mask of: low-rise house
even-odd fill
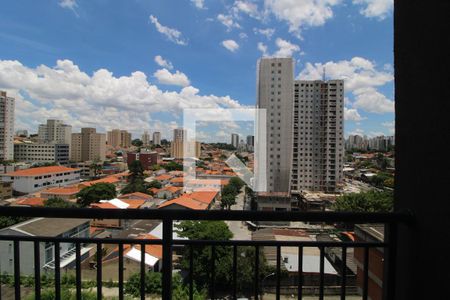
[[[154,198],[152,196],[141,192],[135,192],[133,193],[125,194],[118,197],[119,199],[132,200],[139,200],[150,201]]]
[[[314,236],[311,236],[303,230],[297,229],[273,228],[264,228],[256,231],[252,233],[252,240],[256,241],[260,240],[285,241],[315,241]],[[303,247],[302,265],[303,277],[303,286],[318,286],[320,281],[320,249],[316,247]],[[298,282],[298,268],[299,262],[298,260],[299,252],[299,247],[281,247],[281,269],[287,271],[288,277],[282,279],[281,286],[295,286]],[[339,274],[325,256],[324,263],[324,278],[325,286],[334,285],[338,285],[340,281]],[[264,247],[263,252],[269,266],[275,267],[277,262],[277,252],[275,247]],[[276,286],[276,278],[268,278],[266,282],[266,286]]]
[[[86,181],[81,183],[80,182],[78,186],[80,189],[91,186],[98,183],[109,183],[114,184],[117,188],[121,182],[117,177],[112,176],[108,176],[101,179],[89,181]]]
[[[157,198],[164,199],[172,199],[177,197],[181,195],[182,192],[182,188],[181,187],[171,186],[167,186],[165,187],[160,189],[157,194],[156,193]]]
[[[183,187],[184,179],[184,177],[176,177],[169,180],[169,181],[172,186],[181,187]]]
[[[48,189],[40,192],[40,196],[43,198],[47,199],[54,198],[59,198],[68,201],[76,202],[76,196],[77,194],[80,190],[79,186],[73,185],[75,186],[57,187]]]
[[[229,183],[229,179],[193,179],[188,181],[187,180],[185,187],[188,191],[205,190],[217,191],[221,192],[224,186],[228,184]]]
[[[141,206],[145,204],[145,200],[131,200],[119,199],[115,198],[110,200],[101,200],[100,202],[91,204],[91,208],[110,209],[137,209],[141,208]],[[91,223],[94,227],[119,228],[127,228],[130,223],[129,220],[121,219],[93,219]]]
[[[86,219],[54,218],[35,218],[0,230],[0,235],[40,236],[57,237],[75,237],[88,238],[90,235],[89,226],[90,220]],[[33,242],[19,242],[20,248],[21,274],[26,275],[30,275],[34,274],[34,251]],[[2,273],[14,275],[14,254],[12,241],[0,241],[0,264],[2,267]],[[54,243],[39,243],[40,263],[41,272],[49,271],[53,272],[55,268],[54,261]],[[60,270],[72,268],[75,264],[75,243],[60,243]],[[89,254],[90,247],[81,246],[81,259],[84,260]]]
[[[2,181],[12,181],[14,190],[20,193],[31,193],[46,188],[54,186],[65,186],[79,183],[80,179],[80,170],[78,169],[69,168],[62,166],[48,166],[44,167],[39,167],[15,171],[2,175]]]
[[[164,202],[159,205],[158,209],[185,209],[202,210],[206,210],[211,208],[215,200],[218,199],[218,192],[204,191],[200,192],[195,192],[188,194],[184,194],[177,198],[170,200]]]
[[[140,234],[136,239],[136,244],[125,244],[123,248],[124,250],[124,264],[127,269],[139,269],[141,260],[141,251],[142,249],[140,244],[138,244],[138,240],[146,239],[144,240],[160,239],[150,234]],[[159,272],[162,268],[162,245],[145,245],[144,253],[145,261],[146,271],[152,271]],[[106,264],[114,262],[118,259],[118,247],[116,247],[103,260],[103,264]],[[135,264],[134,268],[130,265]]]
[[[158,181],[163,185],[165,185],[169,183],[169,180],[173,178],[173,176],[167,174],[164,174],[160,175],[154,178],[154,180]]]
[[[44,201],[47,199],[40,197],[23,197],[25,198],[20,198],[16,200],[16,201],[12,203],[12,206],[19,206],[36,207],[40,207],[44,206]]]

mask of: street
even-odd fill
[[[225,221],[227,224],[230,230],[233,234],[233,240],[251,240],[251,232],[246,226],[244,221]],[[244,210],[244,199],[245,193],[243,188],[242,190],[236,197],[236,204],[232,206],[231,205],[231,210]]]

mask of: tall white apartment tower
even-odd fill
[[[338,184],[342,181],[343,158],[344,152],[343,123],[344,85],[343,80],[331,80],[327,81],[317,80],[312,81],[296,80],[294,87],[294,103],[293,142],[291,188],[291,193],[298,193],[302,190],[335,192]]]
[[[293,117],[294,87],[294,62],[292,58],[263,58],[258,61],[257,80],[257,107],[261,109],[266,109],[266,154],[267,160],[266,186],[268,192],[289,192],[290,176],[290,171],[292,163]]]
[[[70,145],[71,143],[72,126],[65,124],[62,120],[48,119],[46,124],[40,124],[38,130],[38,138],[41,142],[48,143],[66,144]]]
[[[14,160],[14,122],[15,118],[14,114],[15,108],[15,99],[11,97],[8,97],[5,91],[0,91],[0,160]]]
[[[141,139],[143,143],[143,145],[147,146],[148,145],[150,144],[150,133],[149,135],[148,131],[145,130],[141,138]]]
[[[161,145],[161,133],[159,132],[153,132],[152,141],[154,146],[155,145]]]
[[[234,133],[232,133],[231,136],[231,145],[237,149],[239,144],[239,135]]]

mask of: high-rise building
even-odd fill
[[[254,151],[254,136],[252,135],[248,135],[246,141],[246,142],[247,151],[251,151],[250,152]]]
[[[342,179],[342,173],[344,149],[343,124],[344,84],[343,80],[331,80],[325,81],[321,80],[307,81],[298,79],[295,83],[294,109],[292,170],[291,181],[291,192],[296,193],[302,190],[335,192],[338,184]]]
[[[183,149],[186,136],[186,130],[182,129],[174,129],[174,133],[173,140],[171,146],[171,156],[175,158],[183,158],[184,149]]]
[[[252,135],[248,135],[250,136],[247,136],[246,142],[247,146],[254,146],[254,136]]]
[[[239,144],[239,135],[234,133],[232,133],[231,136],[231,144],[234,148],[238,149],[237,148]]]
[[[15,118],[14,114],[15,108],[15,99],[11,97],[8,97],[5,91],[0,91],[0,161],[5,160],[14,160],[14,122]]]
[[[260,109],[266,109],[266,148],[267,164],[265,172],[267,192],[289,192],[290,174],[292,163],[293,117],[294,85],[294,62],[292,58],[263,58],[258,61],[257,82],[257,107]]]
[[[156,132],[153,132],[153,134],[152,141],[153,145],[161,145],[161,134],[162,133],[154,131]]]
[[[78,162],[88,161],[105,160],[106,146],[106,135],[101,133],[97,133],[95,128],[82,128],[80,133],[72,133],[71,161]]]
[[[148,132],[148,131],[145,130],[141,137],[142,142],[144,146],[148,146],[150,143],[150,136]]]
[[[107,139],[108,145],[109,145],[113,147],[120,147],[127,148],[131,146],[131,133],[125,130],[115,129],[112,130],[107,132]]]
[[[17,161],[31,163],[51,163],[56,162],[60,164],[68,164],[70,156],[70,149],[69,144],[45,143],[16,142],[14,145],[14,159]]]
[[[38,139],[40,143],[45,143],[68,144],[70,147],[72,130],[72,126],[66,124],[61,120],[52,119],[48,119],[46,124],[40,124],[38,130]]]

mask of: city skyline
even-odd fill
[[[165,138],[182,123],[180,111],[183,107],[200,107],[204,108],[254,106],[256,102],[255,80],[257,59],[264,55],[294,56],[297,80],[321,79],[324,67],[328,79],[344,79],[346,84],[345,135],[357,133],[369,135],[393,135],[393,122],[392,21],[391,4],[375,7],[363,1],[344,2],[338,1],[327,1],[321,4],[306,0],[304,9],[311,5],[315,13],[311,16],[299,14],[282,14],[283,8],[288,8],[288,1],[271,2],[229,1],[224,4],[210,1],[183,1],[177,4],[183,15],[170,9],[172,2],[148,3],[141,2],[105,4],[80,1],[57,2],[50,1],[37,6],[11,2],[2,5],[0,40],[9,46],[0,49],[0,88],[16,99],[16,130],[25,129],[32,133],[38,124],[49,118],[62,119],[78,131],[81,127],[96,127],[100,133],[121,127],[139,137],[144,130],[160,131]],[[24,12],[13,20],[11,16],[17,10]],[[101,12],[105,10],[114,13],[115,19]]]

